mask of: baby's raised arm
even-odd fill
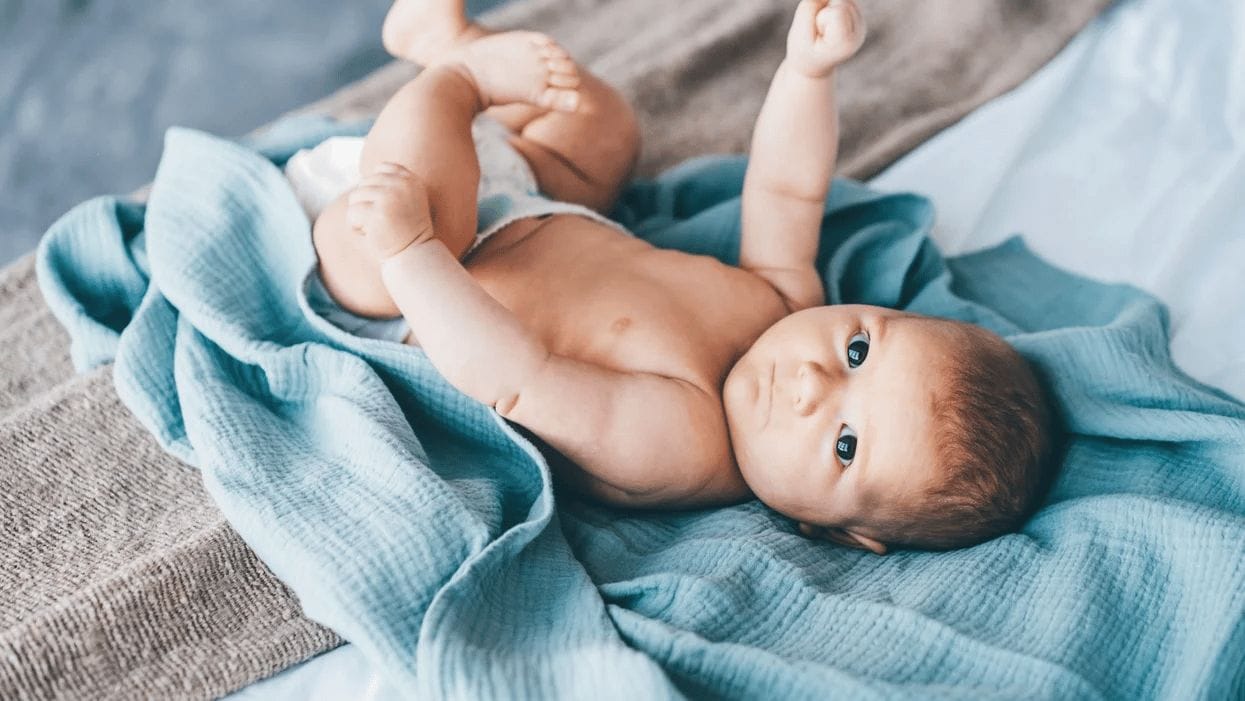
[[[792,311],[824,304],[824,288],[814,268],[824,201],[834,172],[838,141],[838,115],[834,92],[835,68],[857,51],[864,39],[865,25],[854,0],[803,0],[798,7],[788,38],[787,55],[773,79],[755,127],[743,193],[740,266],[767,280],[782,296]]]

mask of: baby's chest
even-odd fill
[[[647,372],[685,380],[716,391],[731,366],[763,331],[784,314],[781,302],[767,285],[747,273],[704,258],[660,252],[593,265],[588,260],[575,267],[529,279],[525,286],[501,299],[558,354],[622,371]]]
[[[554,321],[551,315],[536,324],[551,349],[562,355],[623,371],[646,372],[689,381],[705,388],[715,386],[737,354],[739,331],[709,322],[684,300],[674,305],[670,299],[654,299],[649,290],[638,291],[635,297],[583,298],[562,311]]]

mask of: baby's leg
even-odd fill
[[[498,118],[518,134],[510,143],[529,161],[542,192],[557,200],[580,204],[603,213],[608,213],[633,171],[639,151],[640,138],[635,116],[625,99],[600,79],[580,67],[579,106],[573,113],[528,107],[500,108],[511,112]]]
[[[424,66],[430,66],[436,63],[448,53],[476,39],[492,33],[469,20],[465,11],[465,0],[396,0],[385,18],[382,30],[382,42],[385,48],[392,56]]]
[[[547,54],[566,73],[575,72],[578,76],[578,107],[570,112],[529,104],[494,107],[488,112],[517,134],[511,144],[528,159],[542,190],[554,199],[581,204],[603,212],[609,209],[633,169],[639,148],[639,134],[634,114],[624,98],[597,77],[573,63],[565,52],[551,43]],[[386,49],[396,56],[428,67],[453,57],[461,48],[492,33],[486,28],[469,21],[464,12],[464,0],[397,0],[386,18],[383,32]]]
[[[400,163],[427,187],[432,221],[437,235],[455,256],[462,257],[475,241],[479,168],[471,131],[472,121],[480,111],[492,105],[564,101],[574,94],[575,75],[562,73],[546,59],[552,43],[542,35],[523,31],[483,37],[457,50],[454,57],[427,69],[398,91],[382,111],[365,140],[360,166],[361,175],[367,176],[382,162]],[[380,279],[378,265],[345,220],[346,194],[327,208],[317,220],[313,234],[325,286],[336,301],[349,311],[366,316],[395,316],[399,312]]]

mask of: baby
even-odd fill
[[[339,141],[331,148],[355,149],[359,171],[342,174],[335,200],[313,210],[321,287],[313,289],[313,303],[328,319],[357,334],[418,344],[448,383],[534,434],[566,460],[553,461],[559,480],[584,495],[625,507],[699,507],[735,503],[753,496],[798,522],[806,535],[883,553],[890,546],[942,549],[970,545],[1014,528],[1032,508],[1043,484],[1050,450],[1048,405],[1027,363],[999,337],[971,325],[869,306],[825,306],[822,282],[814,268],[824,201],[834,171],[838,136],[834,70],[864,42],[864,22],[853,0],[804,0],[797,8],[781,63],[757,121],[744,188],[739,266],[651,246],[604,217],[634,166],[638,147],[636,120],[625,101],[546,36],[529,32],[492,33],[466,19],[462,0],[398,0],[387,16],[382,37],[388,51],[426,67],[386,105],[365,140]]]

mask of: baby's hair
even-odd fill
[[[961,336],[958,347],[968,349],[952,358],[935,409],[939,478],[934,489],[902,507],[901,523],[890,524],[900,537],[889,540],[895,546],[939,550],[970,546],[1018,528],[1031,514],[1043,496],[1052,472],[1055,427],[1051,404],[1030,365],[1003,339],[981,328],[961,322],[950,322],[950,331]]]

